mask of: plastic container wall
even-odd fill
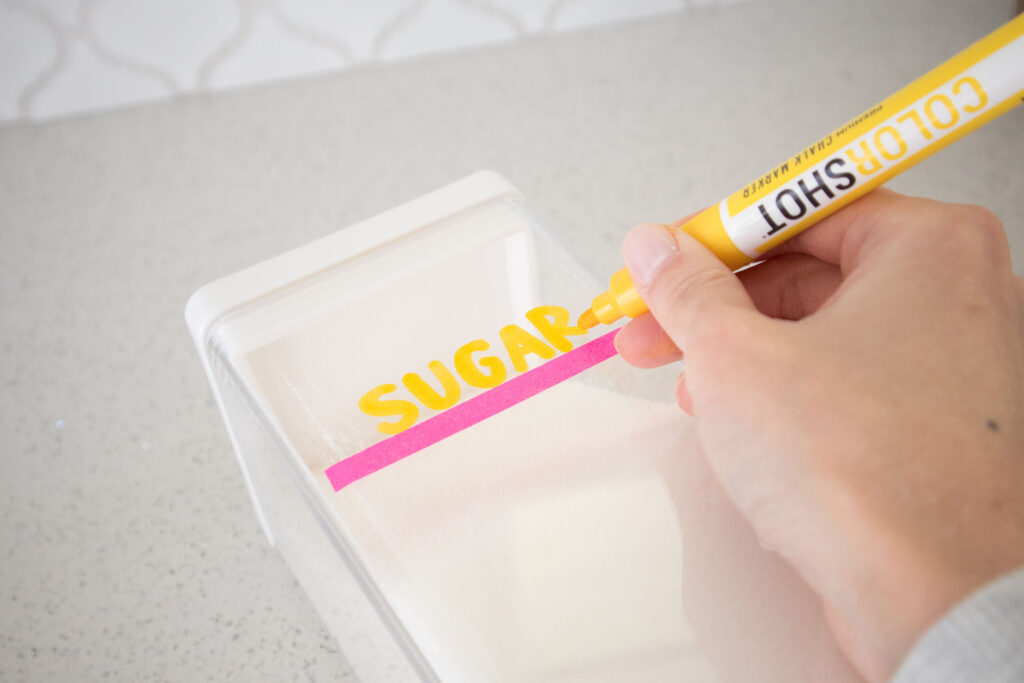
[[[575,317],[601,287],[562,252],[529,215],[516,191],[492,174],[479,174],[404,207],[201,290],[190,304],[190,320],[265,529],[298,577],[364,683],[400,681],[714,681],[682,611],[682,548],[676,504],[680,486],[679,459],[689,429],[673,405],[649,399],[651,395],[670,396],[674,372],[636,374],[616,358],[334,493],[323,473],[328,466],[384,438],[377,419],[358,410],[359,398],[376,385],[394,384],[393,397],[418,404],[420,421],[434,415],[402,385],[406,373],[415,373],[442,391],[427,363],[439,360],[459,381],[460,401],[481,392],[455,375],[452,352],[469,341],[483,338],[511,378],[516,375],[498,332],[511,322],[532,331],[524,312],[544,303],[564,307]],[[576,346],[607,330],[572,339]],[[531,368],[544,361],[531,355]]]

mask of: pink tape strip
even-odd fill
[[[614,341],[616,329],[443,412],[396,435],[379,442],[327,468],[325,474],[336,491],[395,462],[519,403],[615,355]]]

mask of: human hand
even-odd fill
[[[622,248],[635,285],[652,312],[626,324],[615,341],[622,356],[635,366],[652,367],[686,356],[676,395],[680,406],[695,417],[699,444],[728,494],[767,547],[782,554],[821,597],[838,644],[863,675],[876,682],[891,677],[919,635],[971,591],[1024,561],[1024,280],[1013,275],[1004,231],[998,220],[984,209],[911,198],[877,190],[775,249],[763,264],[734,275],[689,235],[654,224],[636,226]]]

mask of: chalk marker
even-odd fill
[[[1020,15],[936,68],[785,161],[710,208],[704,210],[679,228],[709,248],[721,261],[734,270],[762,257],[765,252],[794,236],[932,154],[1020,104],[1024,98],[1024,15]],[[625,267],[611,277],[609,289],[592,300],[592,307],[581,315],[577,325],[589,329],[600,323],[610,324],[624,315],[634,318],[648,311],[632,282]]]

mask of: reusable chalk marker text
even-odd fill
[[[619,330],[615,329],[549,360],[431,417],[337,462],[323,472],[334,491],[338,491],[372,474],[498,414],[613,357],[616,353],[614,341]],[[564,315],[557,310],[545,309],[559,320],[564,319]]]
[[[462,398],[462,384],[481,389],[493,389],[509,378],[509,368],[504,359],[493,353],[487,354],[492,345],[483,338],[473,340],[457,348],[451,359],[452,370],[440,360],[433,360],[426,364],[431,380],[416,372],[408,372],[402,376],[401,383],[417,401],[386,397],[398,391],[397,383],[385,383],[370,389],[358,401],[359,410],[370,417],[393,418],[378,423],[377,430],[388,435],[395,435],[414,425],[420,417],[421,407],[435,411],[443,411],[455,406]],[[569,312],[563,307],[547,305],[533,308],[525,316],[535,329],[536,334],[514,323],[501,328],[497,335],[514,372],[523,373],[529,369],[528,356],[534,356],[546,360],[554,358],[558,352],[567,352],[574,349],[569,337],[587,335],[587,330],[571,324]]]

